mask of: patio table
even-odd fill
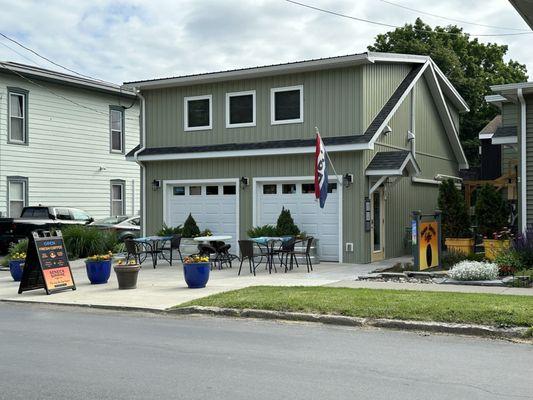
[[[170,261],[166,258],[161,249],[163,248],[166,242],[171,240],[173,236],[150,236],[146,237],[142,237],[133,239],[134,241],[142,246],[145,253],[151,255],[152,259],[153,267],[156,268],[157,264],[158,257],[159,253],[163,259],[170,263]]]
[[[270,274],[273,267],[275,272],[277,272],[274,261],[274,256],[276,253],[274,248],[276,243],[282,243],[292,238],[288,236],[282,237],[264,237],[252,238],[251,240],[258,244],[261,248],[262,245],[266,249],[267,265]]]

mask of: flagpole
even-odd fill
[[[337,180],[341,185],[343,184],[342,180],[337,173],[329,155],[329,153],[330,152],[326,151],[326,155],[332,168],[334,173]],[[317,128],[315,125],[315,134],[319,134],[318,126]]]

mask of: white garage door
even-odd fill
[[[276,224],[279,215],[283,207],[290,210],[292,216],[298,227],[309,235],[319,239],[319,251],[321,260],[334,261],[339,261],[339,197],[337,183],[330,183],[325,207],[321,209],[315,199],[313,182],[301,182],[263,183],[257,186],[257,225]]]
[[[213,183],[211,184],[172,184],[167,186],[167,196],[165,222],[168,226],[174,226],[183,225],[190,212],[191,213],[201,231],[205,229],[210,229],[214,235],[228,235],[232,236],[232,240],[227,241],[232,247],[232,251],[237,251],[237,187],[235,183]]]

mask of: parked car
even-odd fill
[[[132,238],[139,237],[140,231],[140,216],[115,216],[92,222],[90,225],[99,229],[113,231],[117,233],[118,240],[122,241],[127,238]]]
[[[0,218],[0,253],[5,253],[9,249],[9,245],[27,237],[35,230],[47,230],[75,224],[80,225],[89,224],[95,220],[86,213],[79,209],[67,207],[41,206],[30,206],[24,207],[19,218]]]

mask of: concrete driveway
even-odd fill
[[[338,283],[344,281],[353,281],[357,275],[368,273],[377,267],[375,264],[358,265],[354,264],[322,263],[315,266],[315,272],[307,273],[304,265],[287,273],[281,272],[269,274],[264,268],[257,269],[257,276],[252,276],[244,264],[241,276],[237,276],[238,270],[238,262],[232,269],[212,270],[206,289],[188,289],[185,283],[181,264],[176,263],[172,266],[162,260],[156,269],[152,268],[151,262],[145,262],[139,274],[138,287],[134,290],[119,290],[113,270],[108,284],[92,285],[88,281],[83,260],[75,260],[71,265],[77,289],[46,295],[44,289],[26,292],[18,294],[18,282],[13,281],[8,271],[0,271],[0,300],[36,302],[78,305],[87,305],[138,308],[161,310],[198,298],[217,293],[257,285],[296,286],[318,286]]]

